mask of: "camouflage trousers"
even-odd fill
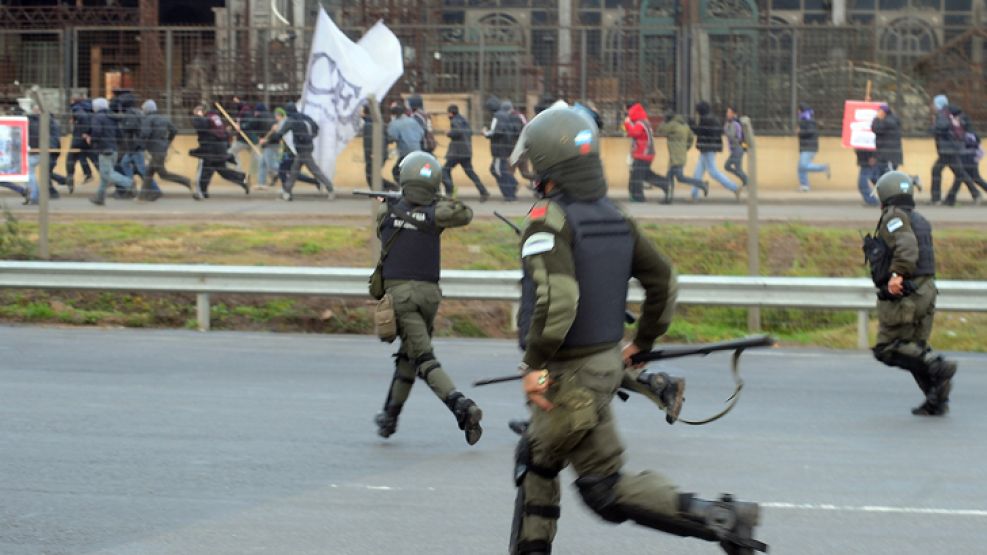
[[[526,507],[558,507],[560,500],[560,483],[558,475],[546,478],[544,470],[558,471],[571,464],[578,477],[619,475],[614,487],[614,503],[626,507],[634,507],[653,514],[673,517],[678,514],[679,493],[675,485],[660,474],[648,471],[633,475],[621,473],[623,465],[623,450],[610,405],[624,375],[620,349],[614,347],[603,352],[571,360],[552,362],[547,365],[553,383],[546,396],[556,407],[547,412],[533,406],[531,422],[526,434],[530,443],[531,465],[542,472],[528,472],[520,485]],[[558,519],[548,511],[525,511],[518,539],[520,544],[551,543],[556,533]]]

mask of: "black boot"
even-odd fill
[[[671,424],[677,421],[684,401],[685,382],[684,378],[673,377],[663,372],[656,373],[643,373],[638,376],[638,381],[647,385],[651,391],[657,395],[666,413],[666,423]]]
[[[702,500],[685,493],[680,499],[680,510],[686,519],[703,525],[714,535],[725,552],[730,555],[752,555],[756,551],[767,552],[767,545],[753,538],[753,530],[759,523],[759,507],[756,503],[735,501],[731,495],[725,494],[717,501]]]
[[[459,428],[464,431],[466,440],[469,445],[473,445],[478,442],[482,434],[482,428],[479,423],[482,418],[482,411],[471,399],[467,398],[460,392],[455,391],[446,398],[445,402],[456,418]]]
[[[948,402],[949,394],[951,390],[951,379],[955,375],[957,368],[957,364],[953,361],[947,360],[938,355],[927,363],[927,375],[932,385],[927,394],[927,401],[931,404],[937,406],[943,405]]]
[[[383,438],[387,438],[396,433],[398,418],[402,408],[400,405],[388,405],[385,410],[375,415],[375,422],[378,427],[378,435]]]

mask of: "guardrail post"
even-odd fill
[[[869,316],[868,311],[862,310],[857,312],[858,334],[858,348],[863,349],[869,349],[869,337],[868,332]]]
[[[209,331],[210,327],[210,310],[209,293],[197,293],[196,299],[197,322],[199,331]]]

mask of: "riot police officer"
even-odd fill
[[[880,288],[877,306],[879,325],[877,342],[873,349],[875,358],[887,365],[901,368],[910,372],[925,396],[925,401],[911,411],[914,415],[939,416],[947,413],[952,378],[958,366],[932,350],[928,343],[933,323],[937,290],[935,282],[935,258],[931,224],[914,209],[914,186],[910,176],[896,171],[884,174],[878,181],[876,187],[882,210],[876,232],[878,240],[883,241],[882,252],[886,253],[883,276],[875,275],[875,284]],[[872,269],[883,264],[879,260],[870,260]]]
[[[468,443],[473,446],[480,438],[482,412],[475,402],[456,390],[454,384],[435,357],[431,343],[434,321],[441,299],[441,292],[438,284],[440,272],[440,236],[444,229],[468,225],[472,219],[472,209],[460,201],[439,197],[443,166],[430,154],[420,151],[408,154],[401,163],[399,175],[401,198],[382,205],[378,215],[378,235],[386,248],[382,269],[385,289],[392,299],[401,345],[399,351],[394,355],[396,368],[383,409],[376,417],[379,436],[387,438],[396,431],[398,418],[416,377],[424,381],[453,414]]]
[[[728,495],[714,502],[683,493],[657,472],[623,473],[622,450],[610,404],[633,354],[651,349],[656,339],[668,329],[675,308],[676,276],[671,263],[607,197],[597,131],[585,118],[567,107],[543,111],[525,127],[510,160],[516,165],[526,158],[538,176],[538,191],[545,197],[533,206],[527,217],[521,248],[524,276],[521,311],[526,313],[524,358],[520,368],[531,411],[531,422],[516,450],[515,481],[519,488],[510,543],[511,554],[550,554],[560,512],[559,472],[571,463],[578,475],[576,485],[586,505],[604,519],[614,523],[628,520],[665,532],[717,542],[729,553],[747,554],[767,547],[751,537],[759,518],[759,505],[735,501]],[[634,340],[620,351],[629,278],[637,278],[646,292]]]

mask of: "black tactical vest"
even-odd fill
[[[417,221],[423,222],[417,228],[392,212],[385,216],[381,224],[381,244],[386,245],[394,233],[400,233],[390,246],[383,264],[383,279],[388,280],[411,280],[438,283],[440,275],[440,239],[441,229],[435,225],[435,205],[423,206],[413,205],[402,199],[393,206],[404,211]]]
[[[935,257],[932,234],[932,228],[930,223],[920,214],[914,211],[910,211],[910,217],[913,232],[917,240],[919,251],[919,256],[913,276],[917,277],[922,276],[935,276]]]
[[[575,278],[579,285],[579,301],[576,317],[563,343],[563,347],[579,347],[619,342],[623,336],[627,293],[633,258],[634,242],[630,225],[608,198],[602,198],[593,202],[577,202],[568,200],[563,196],[557,201],[566,213],[566,220],[572,235],[572,249],[576,271]],[[522,295],[518,318],[519,341],[523,350],[536,298],[535,284],[526,271],[522,281]]]

